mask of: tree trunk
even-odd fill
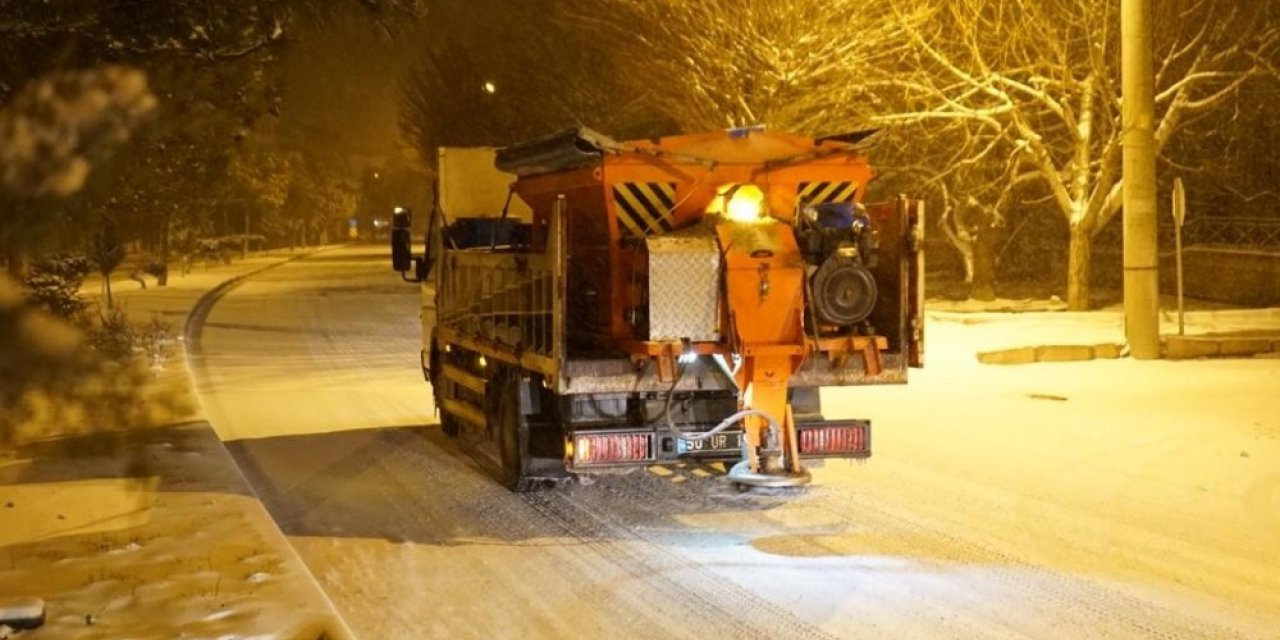
[[[994,230],[981,230],[975,235],[972,247],[972,277],[969,298],[980,301],[991,301],[995,299],[994,285],[995,281],[995,235]]]
[[[162,266],[160,273],[157,277],[157,286],[162,287],[167,286],[169,267],[168,268],[170,257],[171,211],[166,211],[163,217],[160,242],[160,261]]]
[[[1092,246],[1092,233],[1086,225],[1071,225],[1070,231],[1069,258],[1067,280],[1068,309],[1073,310],[1087,310],[1091,309],[1090,290]]]
[[[114,310],[114,305],[110,277],[112,272],[102,272],[104,294],[107,310]]]
[[[20,282],[25,274],[25,261],[21,251],[15,246],[6,247],[5,256],[7,267],[7,272],[12,279],[16,282]]]

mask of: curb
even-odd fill
[[[1165,339],[1164,350],[1164,358],[1172,360],[1181,360],[1205,358],[1234,358],[1268,356],[1280,352],[1280,336],[1272,337],[1217,337],[1171,336]]]
[[[1162,358],[1168,360],[1186,360],[1208,358],[1280,358],[1280,337],[1167,336],[1163,339]],[[1029,346],[977,352],[976,357],[982,364],[1012,365],[1042,362],[1069,362],[1102,359],[1115,359],[1128,355],[1127,346],[1116,343],[1103,343],[1094,345],[1049,345]]]
[[[204,323],[211,311],[213,306],[224,296],[247,279],[288,263],[314,255],[330,249],[328,247],[288,257],[278,262],[272,263],[233,277],[217,285],[200,296],[187,314],[183,329],[184,340],[188,354],[192,353],[194,345],[195,352],[199,354],[199,341],[201,337]]]
[[[1030,346],[998,350],[977,352],[976,356],[980,363],[1006,365],[1042,362],[1064,362],[1085,361],[1097,359],[1116,359],[1127,354],[1127,350],[1123,345],[1115,343],[1101,343],[1093,345],[1052,345]]]

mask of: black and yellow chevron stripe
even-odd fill
[[[650,234],[659,234],[671,231],[673,227],[672,217],[675,201],[676,183],[646,183],[615,183],[613,187],[613,195],[620,231],[623,236],[639,237]]]
[[[857,182],[847,181],[839,181],[835,182],[800,182],[797,191],[798,201],[803,205],[810,205],[845,202],[849,202],[853,200],[859,186]]]

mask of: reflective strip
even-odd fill
[[[858,187],[858,183],[850,181],[842,181],[838,182],[800,182],[797,189],[797,198],[802,204],[807,205],[846,202],[851,202],[856,194]]]
[[[671,218],[673,213],[676,183],[615,183],[613,187],[613,197],[620,230],[623,235],[638,236],[649,234],[661,234],[672,230],[674,226]]]

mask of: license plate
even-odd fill
[[[722,432],[700,440],[688,440],[683,438],[677,439],[677,450],[680,455],[714,455],[737,454],[741,452],[742,442],[742,432]]]

